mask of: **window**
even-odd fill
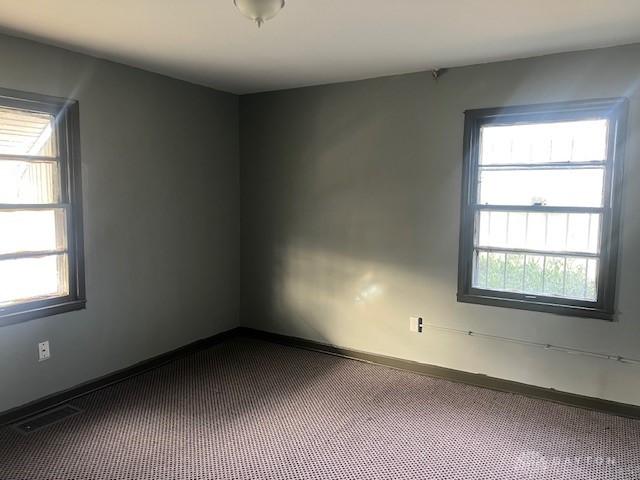
[[[78,103],[68,100],[4,90],[0,90],[0,326],[81,308],[84,304],[83,254],[81,225],[82,221],[79,158]]]
[[[458,301],[573,315],[610,319],[613,315],[617,258],[622,164],[627,104],[625,99],[612,99],[467,111],[465,118],[465,143],[458,288]]]

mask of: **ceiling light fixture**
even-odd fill
[[[265,21],[274,17],[285,5],[285,0],[233,0],[236,7],[244,16],[256,22],[259,28]]]

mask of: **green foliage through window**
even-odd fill
[[[478,251],[476,255],[476,277],[474,283],[474,287],[495,290],[502,290],[537,295],[546,295],[591,300],[595,298],[597,289],[595,275],[597,267],[595,259],[575,257],[533,255],[518,253],[510,253]]]

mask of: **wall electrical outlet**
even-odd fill
[[[40,342],[38,345],[39,361],[41,362],[49,359],[50,357],[50,350],[49,341],[47,340],[43,342]]]
[[[422,333],[423,329],[423,321],[422,317],[410,317],[410,321],[409,328],[411,332],[418,333]]]

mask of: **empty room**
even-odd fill
[[[0,0],[0,480],[640,480],[640,151],[640,2],[636,0]]]

